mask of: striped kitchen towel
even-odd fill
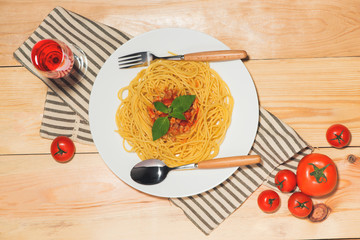
[[[299,161],[306,155],[312,152],[312,148],[291,128],[265,109],[260,107],[259,128],[249,155],[261,155],[262,162],[254,166],[245,166],[238,168],[233,175],[224,182],[212,189],[203,193],[193,196],[182,198],[176,198],[170,199],[174,204],[182,209],[188,218],[201,230],[207,235],[212,231],[238,208],[242,205],[247,198],[263,183],[277,190],[274,180],[276,173],[282,169],[288,169],[295,172]]]
[[[35,31],[14,53],[14,57],[25,67],[45,83],[49,88],[46,96],[45,105],[40,132],[41,137],[52,139],[60,135],[64,135],[70,137],[75,141],[87,144],[93,144],[88,121],[88,114],[89,100],[92,86],[101,67],[109,56],[131,36],[114,28],[95,22],[58,6],[47,16]],[[213,189],[197,195],[183,198],[172,198],[172,202],[183,210],[187,217],[202,231],[207,235],[230,215],[262,184],[268,182],[269,186],[275,187],[271,180],[280,169],[288,169],[295,170],[299,160],[305,155],[311,152],[311,149],[294,130],[263,108],[260,108],[259,128],[250,154],[257,154],[261,156],[262,160],[261,164],[241,167],[228,179]],[[35,43],[43,38],[55,38],[78,46],[86,53],[88,61],[88,67],[86,72],[76,72],[67,77],[55,81],[45,78],[38,74],[31,63],[30,56],[31,50]],[[79,76],[84,79],[77,81]],[[72,85],[75,80],[78,84]]]

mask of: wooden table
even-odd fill
[[[360,160],[351,163],[347,159],[348,155],[360,156],[360,1],[353,0],[269,1],[204,0],[194,1],[150,0],[72,1],[0,0],[0,87],[0,239],[107,239],[252,239],[351,238],[360,237]],[[129,187],[112,174],[100,157],[94,146],[76,144],[77,152],[73,160],[65,165],[54,161],[49,153],[50,141],[39,137],[39,129],[42,117],[46,88],[44,84],[19,64],[12,56],[13,51],[31,34],[47,14],[57,5],[135,35],[157,28],[170,27],[183,27],[202,31],[219,39],[233,49],[246,49],[251,58],[244,62],[253,78],[259,94],[260,104],[295,129],[317,152],[326,154],[336,161],[340,177],[337,191],[329,197],[313,201],[326,203],[332,210],[330,216],[324,222],[316,223],[295,218],[288,212],[286,203],[288,195],[282,194],[283,205],[276,214],[264,214],[258,209],[256,201],[258,194],[267,187],[262,186],[234,213],[207,237],[193,225],[181,211],[167,200],[146,195]],[[333,123],[346,124],[352,133],[352,141],[349,147],[340,150],[329,147],[325,138],[326,129]]]

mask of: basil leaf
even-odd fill
[[[171,105],[173,108],[173,112],[176,112],[183,113],[189,109],[194,101],[196,97],[195,95],[183,95],[174,99]]]
[[[185,120],[186,120],[186,119],[183,113],[179,112],[173,112],[169,114],[170,116],[178,119]]]
[[[169,113],[169,109],[164,103],[157,101],[159,102],[154,102],[154,107],[155,105],[156,110],[160,111],[164,113]]]
[[[154,123],[152,129],[152,133],[153,139],[154,141],[160,138],[165,135],[168,131],[170,126],[170,122],[168,118],[169,117],[159,117]]]

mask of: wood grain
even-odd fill
[[[1,134],[0,143],[0,154],[12,154],[49,153],[51,141],[46,139],[42,139],[39,134],[47,88],[47,86],[23,67],[10,67],[6,68],[2,67],[0,71],[1,86],[0,91],[0,130]],[[76,144],[77,152],[92,152],[96,151],[95,146],[90,146],[82,144]]]
[[[336,162],[340,177],[338,188],[334,193],[326,198],[314,199],[315,203],[323,202],[332,209],[328,219],[321,223],[312,223],[307,220],[295,218],[288,212],[286,202],[290,194],[281,194],[281,208],[275,214],[264,214],[257,206],[256,200],[259,193],[267,187],[262,187],[255,192],[246,203],[227,219],[209,236],[203,235],[184,215],[181,210],[174,206],[166,199],[150,196],[139,192],[126,185],[111,172],[97,154],[77,154],[73,160],[66,164],[57,163],[48,155],[0,156],[0,226],[0,239],[28,240],[37,239],[115,239],[141,239],[145,236],[149,239],[166,239],[175,234],[174,239],[185,239],[190,237],[194,239],[239,239],[240,234],[244,239],[259,239],[264,236],[268,239],[328,238],[353,237],[359,236],[360,231],[356,226],[360,221],[360,198],[358,177],[360,173],[360,162],[351,163],[347,161],[347,155],[352,154],[360,157],[360,148],[349,148],[341,150],[331,148],[316,150],[321,153],[326,154]]]
[[[292,127],[310,144],[315,147],[328,146],[325,137],[326,130],[332,123],[341,123],[347,126],[353,135],[351,146],[360,146],[360,95],[360,73],[357,68],[360,64],[360,58],[324,58],[269,60],[248,60],[245,64],[253,78],[257,88],[260,104]],[[45,85],[25,69],[18,66],[18,68],[0,68],[0,78],[2,79],[0,91],[0,129],[3,136],[0,140],[0,154],[21,153],[48,153],[49,141],[39,138],[39,133],[46,91]],[[78,144],[77,151],[96,151],[96,147]],[[24,143],[19,147],[18,142]]]
[[[120,29],[134,36],[157,28],[174,27],[183,27],[201,31],[216,37],[233,49],[245,49],[251,58],[256,59],[285,58],[356,56],[360,56],[360,46],[358,42],[360,31],[358,27],[360,23],[360,6],[357,0],[347,0],[343,1],[335,0],[326,1],[320,0],[314,0],[305,4],[301,1],[286,1],[246,0],[242,1],[230,0],[223,1],[211,0],[190,1],[156,0],[147,1],[143,0],[124,1],[112,0],[106,2],[89,0],[81,1],[74,1],[2,0],[0,4],[1,11],[0,22],[0,51],[2,55],[0,66],[6,66],[18,64],[12,56],[13,51],[29,36],[52,9],[57,6],[61,6],[84,16]],[[28,11],[35,6],[37,11]]]
[[[360,62],[360,58],[314,58],[312,59],[293,59],[273,60],[251,61],[246,62],[246,66],[253,78],[257,88],[260,104],[292,127],[310,144],[315,147],[328,146],[325,136],[326,131],[329,126],[335,123],[341,123],[347,126],[351,131],[353,136],[351,145],[356,146],[360,146],[360,128],[359,123],[360,117],[358,109],[360,109],[360,73],[358,69]]]
[[[359,156],[360,152],[360,148],[355,148],[340,149],[328,148],[316,149],[315,152],[325,154],[334,160],[337,166],[339,175],[339,183],[337,188],[331,195],[321,198],[313,198],[313,203],[324,203],[331,208],[331,212],[329,216],[325,221],[318,223],[313,223],[306,219],[300,219],[293,217],[287,208],[287,200],[291,194],[280,194],[281,202],[280,210],[273,214],[268,214],[262,213],[257,206],[256,200],[261,191],[267,189],[264,185],[259,189],[246,201],[244,205],[235,212],[220,228],[218,232],[214,232],[214,236],[220,237],[220,235],[225,238],[230,237],[234,225],[238,226],[236,230],[245,234],[251,232],[249,237],[253,239],[259,239],[264,236],[269,236],[270,239],[322,239],[357,238],[360,234],[360,230],[356,226],[360,221],[360,202],[358,201],[360,194],[358,190],[360,186],[358,179],[360,168],[359,159],[352,163],[347,160],[347,156],[351,154]]]
[[[65,239],[71,240],[94,239],[170,239],[250,239],[300,239],[356,238],[360,236],[360,231],[357,226],[360,222],[360,159],[350,163],[346,157],[351,154],[360,157],[360,43],[360,5],[358,0],[313,0],[305,3],[301,1],[231,0],[222,1],[210,0],[189,1],[161,0],[111,0],[107,1],[89,0],[78,1],[0,0],[0,133],[0,239],[12,240]],[[325,222],[315,223],[293,217],[287,209],[288,194],[281,194],[282,204],[279,210],[273,214],[262,213],[257,206],[257,195],[268,187],[262,186],[209,236],[202,234],[181,211],[166,199],[146,195],[126,185],[113,174],[98,155],[95,147],[76,143],[77,152],[73,160],[66,164],[61,164],[54,161],[49,153],[50,140],[39,138],[39,132],[47,87],[24,68],[11,55],[35,29],[51,10],[57,5],[94,20],[117,28],[135,36],[154,29],[168,27],[184,27],[204,32],[213,36],[234,49],[246,49],[250,59],[245,64],[253,78],[258,92],[260,104],[296,130],[318,152],[328,155],[336,161],[340,178],[337,190],[327,198],[314,199],[315,203],[325,202],[332,210]],[[349,127],[352,134],[352,141],[349,147],[342,149],[330,148],[325,139],[325,131],[332,123],[342,123]]]
[[[261,157],[257,155],[246,155],[242,156],[234,156],[221,158],[217,158],[209,160],[202,161],[196,164],[199,169],[224,168],[235,167],[238,167],[248,165],[253,165],[257,164],[261,162]]]

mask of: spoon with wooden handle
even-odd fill
[[[219,158],[209,160],[205,160],[198,163],[189,164],[171,168],[167,166],[164,162],[158,159],[150,159],[142,161],[135,165],[132,169],[130,173],[131,178],[136,182],[142,184],[146,185],[150,185],[157,184],[163,181],[171,170],[190,169],[208,169],[221,168],[236,167],[260,163],[261,159],[259,155],[246,155],[244,156],[238,156]]]

